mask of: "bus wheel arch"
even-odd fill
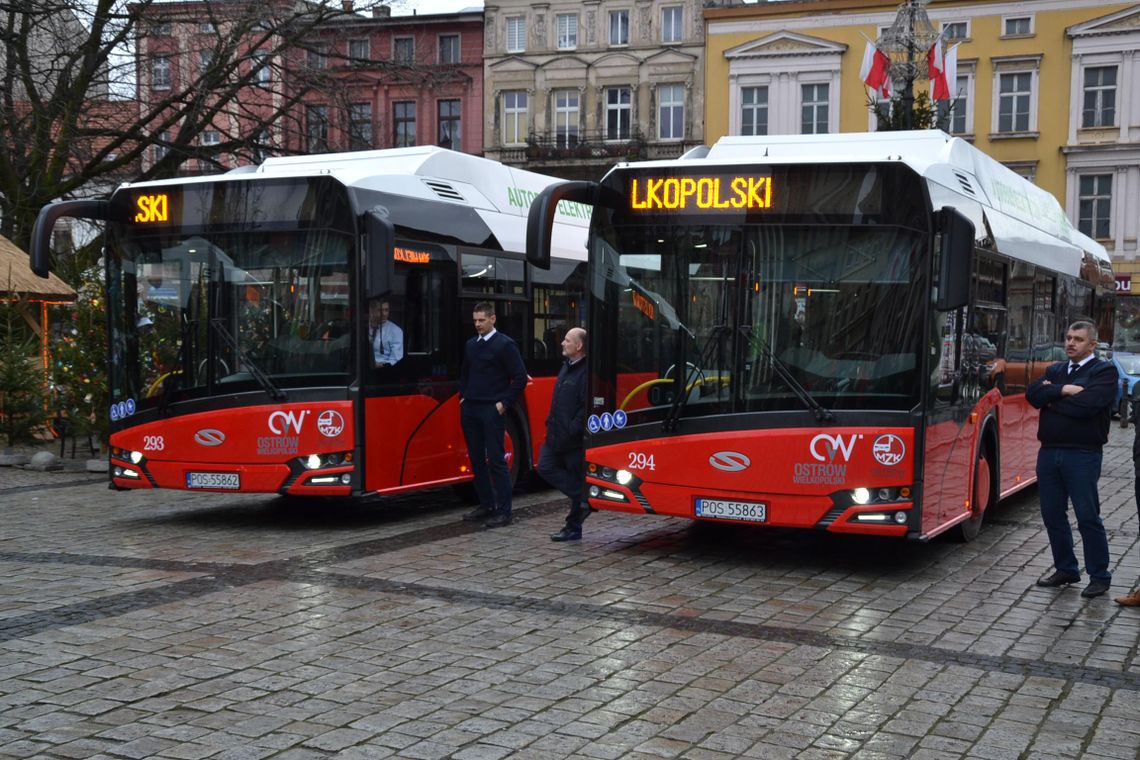
[[[995,418],[989,417],[984,424],[976,449],[970,497],[971,517],[957,524],[957,536],[960,541],[966,543],[973,541],[979,534],[987,512],[995,504],[998,479],[998,453]]]
[[[512,490],[522,482],[527,482],[527,476],[533,469],[530,453],[530,442],[526,433],[527,427],[520,413],[509,410],[506,414],[505,425],[506,435],[509,440],[509,446],[504,441],[504,449],[509,452],[508,468]]]

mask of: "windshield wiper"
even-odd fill
[[[287,399],[286,393],[275,385],[263,371],[246,354],[226,327],[221,318],[210,318],[209,324],[223,341],[236,355],[241,362],[243,367],[265,391],[273,400],[282,401]]]
[[[688,402],[689,389],[686,385],[689,376],[688,369],[688,363],[684,361],[684,351],[682,351],[678,368],[684,372],[682,380],[663,421],[663,432],[670,432],[676,429],[681,413]],[[698,377],[703,376],[703,367],[708,366],[712,359],[712,354],[719,345],[719,337],[729,330],[727,323],[712,326],[707,342],[698,358],[698,362],[696,366]],[[691,334],[686,328],[685,333]]]
[[[775,355],[767,341],[762,336],[756,335],[757,344],[764,356],[769,362],[775,372],[800,400],[815,414],[817,421],[821,422],[834,422],[834,414],[811,395],[809,391],[792,375],[785,364]],[[752,330],[751,326],[741,326],[740,331],[745,334],[751,336]]]

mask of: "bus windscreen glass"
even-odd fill
[[[140,410],[176,399],[310,385],[347,385],[353,370],[350,323],[350,292],[354,257],[350,217],[324,194],[344,198],[331,182],[301,182],[258,188],[260,229],[214,207],[232,200],[237,207],[250,197],[247,186],[230,198],[216,186],[174,186],[159,193],[148,191],[145,206],[153,211],[153,218],[139,221],[139,193],[116,199],[135,214],[119,214],[109,231],[108,298],[112,328],[111,399]],[[322,204],[329,213],[317,219]]]
[[[799,199],[778,209],[754,209],[712,218],[713,210],[659,213],[644,218],[627,206],[598,214],[592,251],[591,309],[594,316],[590,355],[609,409],[622,409],[632,425],[677,413],[687,418],[704,415],[805,409],[801,390],[827,409],[911,409],[918,402],[921,385],[928,232],[910,225],[915,209],[906,207],[898,219],[882,208],[890,183],[873,168],[861,167],[867,175],[841,182],[830,167],[817,178],[778,170],[770,173],[774,200],[783,186],[798,186]]]

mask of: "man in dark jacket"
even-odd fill
[[[1029,385],[1026,394],[1029,403],[1040,410],[1038,437],[1041,444],[1036,468],[1042,517],[1047,531],[1053,556],[1055,572],[1036,581],[1038,586],[1057,587],[1080,581],[1080,568],[1074,553],[1072,533],[1067,514],[1067,502],[1071,499],[1082,539],[1085,565],[1091,581],[1080,594],[1088,599],[1104,594],[1110,586],[1109,553],[1105,530],[1101,519],[1097,482],[1101,473],[1102,447],[1107,441],[1118,377],[1114,364],[1095,357],[1097,330],[1091,322],[1079,321],[1070,326],[1066,334],[1065,351],[1070,360],[1049,366],[1044,375]]]
[[[485,527],[493,528],[507,526],[512,522],[511,482],[504,451],[505,417],[508,409],[527,386],[527,374],[520,351],[515,341],[495,329],[496,316],[492,303],[480,302],[473,309],[473,320],[477,335],[466,342],[459,383],[461,425],[467,446],[480,506],[462,517],[466,520],[483,521]]]
[[[562,367],[556,380],[549,414],[546,423],[547,428],[545,440],[541,448],[538,466],[539,473],[546,481],[566,495],[570,501],[570,508],[563,529],[551,536],[551,540],[560,542],[581,539],[582,522],[591,510],[581,502],[584,476],[583,434],[586,404],[586,330],[576,327],[568,330],[561,344],[566,363]]]

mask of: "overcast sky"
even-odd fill
[[[446,13],[459,11],[469,8],[483,8],[483,0],[403,0],[394,6],[393,15],[411,15],[413,9],[422,14]]]

